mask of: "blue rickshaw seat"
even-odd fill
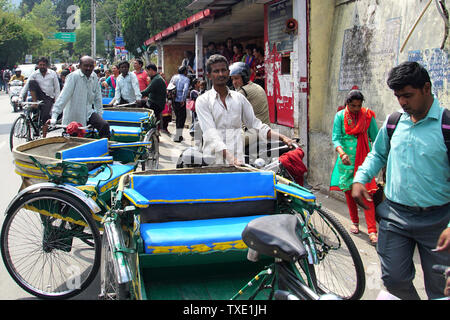
[[[241,234],[248,222],[258,217],[273,213],[274,205],[276,201],[275,182],[275,176],[273,172],[227,172],[223,173],[130,175],[130,188],[124,189],[124,194],[135,206],[140,207],[141,222],[140,227],[140,232],[144,245],[145,254],[178,253],[221,251],[231,249],[248,249],[241,239]],[[168,215],[170,220],[164,220]],[[160,221],[154,217],[161,217]]]
[[[89,175],[96,175],[89,178],[85,185],[94,186],[98,186],[101,192],[103,192],[114,185],[116,185],[121,176],[134,170],[134,165],[115,164],[111,164],[101,172],[97,174],[96,173],[103,168],[97,168],[89,171]],[[112,169],[112,175],[111,173],[110,168]]]
[[[214,219],[210,219],[156,223],[141,224],[140,232],[145,246],[144,250],[147,254],[170,253],[202,252],[217,251],[222,251],[230,249],[246,249],[247,247],[243,242],[241,236],[242,232],[247,224],[252,220],[262,216],[261,214],[256,216],[250,216]]]
[[[128,124],[141,125],[139,124],[151,118],[151,113],[144,111],[140,112],[134,111],[122,111],[104,110],[102,115],[103,119],[110,123],[119,123]]]
[[[112,135],[121,136],[129,136],[136,137],[138,140],[142,132],[142,128],[138,127],[125,126],[121,126],[111,125],[110,127],[110,131]]]
[[[124,189],[124,194],[132,203],[138,207],[146,207],[152,204],[198,203],[219,202],[231,202],[265,200],[276,200],[276,195],[274,187],[275,177],[273,172],[261,172],[206,173],[200,174],[172,174],[150,175],[133,175],[131,178],[131,188]]]
[[[88,143],[77,146],[73,148],[63,150],[56,153],[56,158],[66,161],[90,164],[98,164],[96,165],[108,164],[112,171],[112,175],[110,169],[106,168],[100,173],[101,167],[98,167],[89,171],[89,175],[94,177],[89,177],[85,185],[95,186],[99,186],[101,192],[105,191],[110,187],[116,184],[121,176],[134,170],[134,165],[113,164],[113,157],[109,156],[108,141],[105,137],[104,139],[95,140]]]

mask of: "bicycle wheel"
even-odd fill
[[[317,283],[314,266],[303,261],[299,261],[294,263],[284,261],[276,263],[277,287],[281,290],[286,291],[294,295],[301,300],[317,300],[321,297],[313,291],[319,291],[317,288]],[[298,274],[293,270],[297,270]]]
[[[25,195],[10,207],[5,218],[1,233],[1,251],[3,260],[7,270],[16,283],[26,291],[38,297],[51,299],[68,298],[80,293],[94,280],[100,264],[100,238],[99,231],[92,217],[91,212],[76,199],[66,194],[52,191],[41,191],[41,192]]]
[[[146,151],[143,156],[145,160],[142,164],[142,170],[144,171],[147,169],[157,169],[159,164],[159,141],[158,137],[156,133],[154,133],[150,135],[146,135],[144,139],[144,142],[152,142],[151,146],[147,147],[146,146]]]
[[[362,298],[365,288],[365,276],[364,267],[359,252],[350,236],[342,225],[331,212],[324,208],[320,208],[315,210],[311,217],[310,223],[308,226],[311,230],[313,239],[319,260],[319,264],[314,265],[317,284],[319,290],[321,294],[334,294],[343,299],[350,299],[354,300]]]
[[[10,150],[11,150],[16,146],[26,142],[31,141],[31,130],[30,125],[25,116],[25,115],[22,114],[15,120],[11,128],[9,141],[10,143]]]
[[[105,232],[102,237],[102,251],[101,258],[100,275],[101,291],[98,299],[105,300],[122,300],[129,299],[130,296],[128,288],[128,284],[119,284],[117,280],[113,262],[113,253],[110,246]]]

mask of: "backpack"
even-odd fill
[[[446,109],[445,108],[442,116],[442,120],[441,127],[445,144],[447,149],[447,154],[449,162],[450,164],[450,110]],[[390,141],[397,125],[402,114],[402,113],[398,112],[394,112],[388,117],[388,121],[386,127],[388,136]]]
[[[171,80],[168,86],[167,87],[167,100],[175,101],[176,96],[177,92],[176,83],[175,85],[176,81],[175,75]]]

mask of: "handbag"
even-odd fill
[[[380,172],[378,177],[377,180],[377,185],[378,189],[372,196],[373,203],[375,208],[385,200],[384,188],[386,179],[386,168],[384,167]],[[375,213],[375,218],[378,223],[380,220],[379,216]]]
[[[195,100],[190,99],[188,100],[187,100],[186,104],[186,108],[191,111],[194,112],[195,112]]]

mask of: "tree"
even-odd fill
[[[127,49],[135,55],[139,55],[136,49],[142,46],[149,37],[190,16],[192,12],[184,8],[193,1],[189,0],[176,0],[170,1],[148,0],[125,0],[120,3],[118,13],[119,17],[121,21],[123,34]]]
[[[91,27],[90,23],[82,22],[80,29],[76,30],[76,41],[73,48],[74,50],[74,55],[77,60],[82,56],[87,55],[91,55]],[[103,53],[105,51],[104,44],[104,38],[100,28],[97,28],[96,36],[97,50],[99,53]]]
[[[19,62],[23,62],[25,54],[30,53],[32,49],[38,47],[43,40],[42,33],[38,32],[30,23],[11,13],[4,12],[0,10],[0,67],[11,67]]]
[[[51,0],[42,0],[42,2],[34,5],[33,9],[25,16],[25,20],[32,24],[43,36],[42,42],[38,48],[34,48],[33,55],[50,57],[50,61],[54,57],[58,57],[62,55],[62,50],[67,48],[67,44],[60,40],[51,39],[51,35],[59,31],[58,26],[59,18],[56,13],[56,7]]]

